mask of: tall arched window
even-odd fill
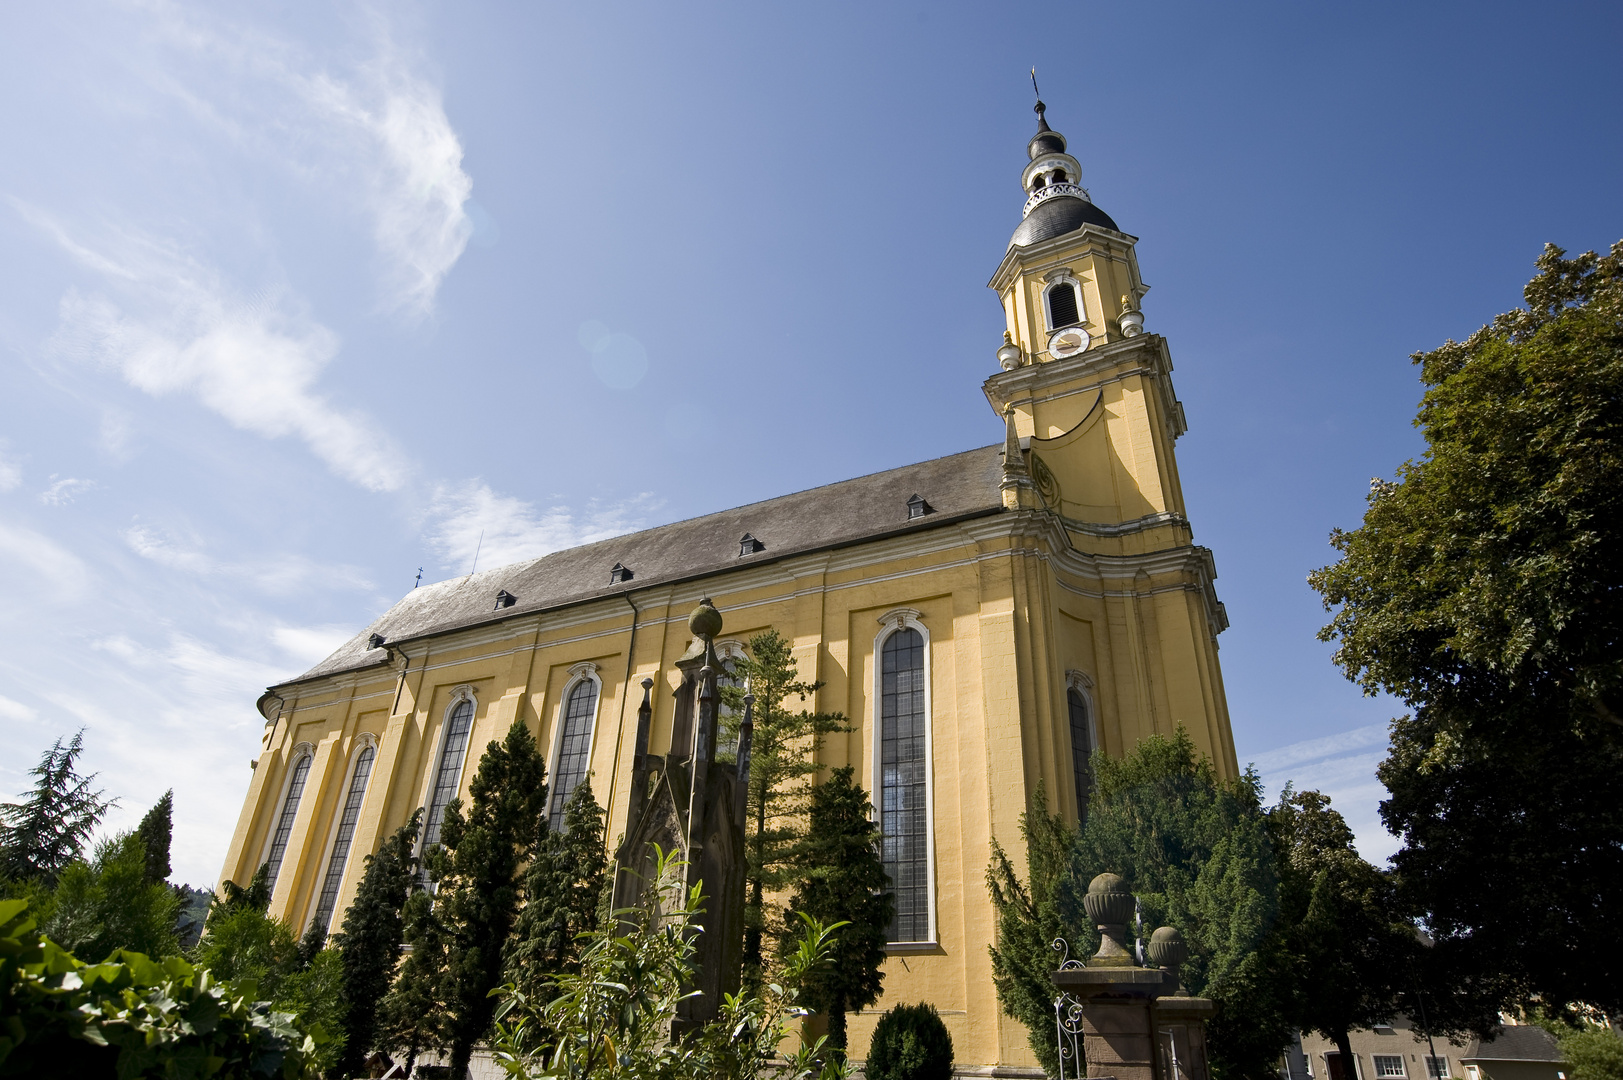
[[[273,891],[297,815],[299,805],[313,759],[307,751],[300,754],[291,771],[289,784],[271,843],[267,860],[267,886]]]
[[[1056,329],[1081,323],[1079,298],[1075,282],[1064,280],[1052,285],[1047,292],[1050,328]]]
[[[1067,690],[1067,698],[1078,820],[1085,820],[1092,783],[1091,756],[1093,751],[1091,729],[1086,702],[1078,688],[1072,687]]]
[[[314,920],[325,929],[330,926],[354,834],[375,756],[375,747],[366,744],[357,755],[335,837]]]
[[[585,776],[588,768],[590,747],[598,699],[598,684],[594,678],[582,676],[566,698],[552,781],[549,823],[554,831],[563,831],[565,811],[569,798]]]
[[[917,630],[904,625],[885,638],[881,653],[880,736],[881,810],[882,856],[895,899],[895,915],[887,936],[893,942],[928,941],[931,934],[927,754],[927,711],[925,685],[924,638]]]
[[[446,806],[458,791],[474,714],[474,702],[469,698],[463,698],[453,706],[447,719],[443,744],[424,826],[421,850],[426,853],[432,847],[439,844]]]

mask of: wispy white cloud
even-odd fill
[[[85,564],[75,555],[45,535],[26,528],[0,523],[0,568],[8,569],[21,580],[36,585],[43,584],[65,596],[78,597],[88,588],[90,573]],[[0,581],[8,576],[0,569]]]
[[[6,492],[14,490],[22,484],[23,474],[20,460],[7,453],[3,442],[0,442],[0,492]]]
[[[138,523],[123,530],[120,535],[130,549],[142,557],[165,567],[202,577],[221,577],[241,581],[262,592],[273,595],[285,595],[310,587],[367,591],[375,587],[361,568],[347,565],[327,565],[293,554],[279,553],[248,561],[220,561],[209,555],[196,542],[184,543],[162,530],[150,525]]]
[[[1374,772],[1387,751],[1387,725],[1377,724],[1352,729],[1345,732],[1286,745],[1260,755],[1254,761],[1266,791],[1275,796],[1289,783],[1297,790],[1317,790],[1330,797],[1333,806],[1345,816],[1363,856],[1378,864],[1389,858],[1399,845],[1397,839],[1387,832],[1378,815],[1378,805],[1388,794]]]
[[[37,710],[32,707],[0,694],[0,718],[20,722],[29,722],[37,718]]]
[[[311,667],[330,655],[356,634],[356,627],[337,625],[303,627],[295,626],[281,626],[273,629],[271,635],[276,645],[299,665],[305,668]]]
[[[301,177],[361,199],[377,249],[385,258],[384,305],[416,317],[432,312],[439,285],[463,254],[474,229],[465,205],[472,193],[472,179],[462,167],[463,146],[445,111],[440,88],[422,72],[417,58],[395,41],[382,14],[374,12],[373,55],[339,70],[324,66],[290,42],[215,12],[162,3],[149,5],[158,29],[179,54],[203,63],[210,92],[190,83],[176,65],[162,65],[148,74],[155,86],[183,102],[197,118],[280,167],[290,167]],[[249,83],[270,88],[270,93],[220,93],[220,80],[232,85]]]
[[[119,288],[131,314],[107,298],[70,289],[59,305],[60,324],[50,346],[58,356],[110,366],[132,385],[155,397],[184,391],[240,429],[271,438],[298,437],[338,475],[371,490],[395,490],[403,484],[410,470],[391,441],[365,413],[336,407],[315,389],[317,376],[339,351],[337,335],[310,317],[303,303],[283,287],[251,296],[239,295],[215,269],[170,243],[129,229],[110,231],[106,242],[114,251],[97,250],[76,239],[41,210],[13,201],[23,215],[58,240],[63,250]]]
[[[69,477],[58,479],[56,474],[51,474],[52,484],[38,497],[41,503],[52,506],[62,506],[71,504],[80,493],[96,488],[96,482],[88,479]]]
[[[476,551],[479,565],[487,568],[544,555],[550,552],[637,530],[660,504],[650,493],[612,504],[590,503],[582,513],[561,505],[542,509],[527,501],[495,492],[483,480],[473,479],[458,485],[440,485],[432,499],[425,539],[440,555],[446,569],[464,574],[472,568]]]

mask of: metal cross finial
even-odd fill
[[[1035,74],[1034,66],[1031,70],[1031,80],[1037,100],[1034,109],[1039,118],[1039,131],[1048,130],[1045,117],[1046,105],[1041,99]]]
[[[420,567],[417,573],[414,583],[414,589],[420,586],[420,583],[423,572],[423,568]]]
[[[1035,76],[1035,70],[1034,66],[1031,70],[1031,79],[1036,97],[1040,100],[1040,93]]]

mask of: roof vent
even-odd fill
[[[634,576],[633,571],[617,561],[611,569],[611,576],[610,580],[611,584],[615,584],[632,580]]]
[[[382,648],[385,644],[387,639],[384,635],[377,633],[371,633],[368,639],[368,650]]]
[[[515,605],[519,598],[505,589],[501,589],[496,595],[495,602],[495,609],[509,608]]]
[[[920,518],[927,514],[935,512],[933,507],[923,498],[916,493],[907,501],[908,515],[909,520]]]
[[[740,540],[740,557],[760,552],[766,550],[766,545],[746,532]]]

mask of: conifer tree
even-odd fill
[[[427,1048],[444,1046],[449,1036],[449,1016],[445,1008],[448,955],[446,930],[438,917],[431,893],[420,891],[412,893],[402,909],[403,940],[411,948],[379,1010],[377,1045],[382,1050],[405,1053],[404,1075],[410,1076],[418,1055]]]
[[[414,850],[422,816],[421,808],[384,842],[377,854],[367,856],[355,898],[347,910],[340,931],[332,936],[342,962],[342,998],[345,1003],[343,1025],[346,1037],[345,1050],[337,1071],[340,1076],[358,1075],[363,1068],[366,1056],[378,1040],[379,1011],[399,962],[404,936],[403,911],[414,875]]]
[[[867,792],[854,781],[854,766],[840,767],[812,793],[808,835],[797,857],[800,870],[790,914],[803,913],[832,928],[829,961],[809,971],[801,990],[808,1005],[827,1014],[829,1045],[842,1055],[846,1052],[846,1013],[874,1004],[882,991],[885,935],[894,913],[894,900],[879,852],[880,833]],[[784,946],[794,948],[797,940],[785,937]]]
[[[138,834],[125,832],[97,844],[91,858],[71,863],[59,873],[50,914],[43,927],[50,938],[87,961],[99,962],[119,949],[131,949],[157,959],[179,953],[176,925],[180,902],[176,892],[165,883],[147,881],[148,865],[145,849]]]
[[[84,846],[114,801],[103,799],[104,792],[92,788],[96,775],[82,776],[75,769],[83,747],[81,730],[64,744],[60,737],[29,774],[36,778],[32,792],[23,802],[0,804],[0,878],[18,882],[36,881],[48,887],[54,886],[61,871],[80,857]]]
[[[750,772],[747,784],[744,966],[746,982],[753,985],[762,967],[762,937],[772,920],[767,909],[767,893],[785,891],[793,883],[793,855],[805,837],[812,777],[819,769],[815,757],[825,734],[850,730],[842,714],[791,710],[787,703],[791,696],[803,702],[824,684],[801,681],[789,642],[772,629],[750,639],[747,656],[735,663],[734,674],[755,697]],[[727,685],[721,690],[733,724],[742,713],[743,688]]]
[[[465,815],[459,799],[448,803],[442,831],[442,844],[425,857],[438,887],[435,904],[448,938],[444,999],[448,1017],[448,1042],[451,1076],[457,1080],[465,1076],[472,1048],[487,1033],[496,1005],[489,992],[502,983],[504,953],[518,913],[521,890],[521,872],[535,855],[546,807],[545,765],[535,740],[522,720],[516,720],[501,743],[489,743],[470,788],[470,805]]]
[[[245,888],[230,880],[222,881],[221,892],[211,901],[205,921],[205,931],[212,933],[217,923],[240,909],[249,909],[262,913],[268,910],[271,894],[268,875],[269,867],[268,862],[261,864]]]
[[[166,882],[171,872],[171,860],[173,789],[169,789],[145,815],[136,830],[136,835],[140,838],[146,853],[146,881],[153,884]]]
[[[603,836],[604,810],[597,804],[588,777],[574,789],[566,806],[563,832],[551,832],[542,821],[543,837],[524,877],[524,903],[507,956],[507,979],[530,998],[541,1001],[559,974],[579,972],[580,936],[597,930],[601,920],[608,865]]]

